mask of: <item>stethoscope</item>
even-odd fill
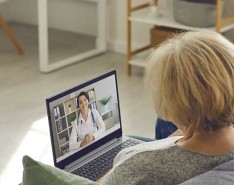
[[[93,127],[97,127],[98,130],[98,127],[95,121],[94,116],[92,111],[91,109],[91,114],[93,125]],[[80,123],[83,124],[85,122],[82,120],[80,120]],[[79,125],[78,118],[77,120],[77,125]]]

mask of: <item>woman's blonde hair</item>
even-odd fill
[[[197,31],[195,32],[188,32],[178,35],[173,38],[168,40],[158,47],[150,57],[147,68],[146,75],[146,81],[152,90],[156,112],[162,119],[171,121],[181,128],[204,131],[208,132],[217,130],[224,127],[230,126],[234,121],[234,45],[221,35],[217,33],[209,31]]]

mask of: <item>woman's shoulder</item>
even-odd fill
[[[168,138],[162,140],[158,140],[150,142],[145,142],[123,150],[120,152],[118,154],[115,159],[115,163],[124,161],[127,159],[128,159],[137,154],[141,154],[140,155],[146,152],[147,153],[154,153],[159,151],[162,152],[166,152],[165,149],[172,148],[170,147],[177,146],[176,141],[183,137],[181,136],[176,136]]]
[[[177,141],[182,138],[184,137],[182,136],[172,136],[174,137],[169,137],[164,139],[152,141],[150,142],[144,142],[135,146],[125,149],[127,150],[153,150],[164,149],[168,148],[172,146],[175,146]]]
[[[128,184],[126,183],[130,181],[127,179],[123,179],[123,176],[131,178],[132,183],[134,181],[138,182],[137,181],[139,180],[143,182],[146,180],[150,180],[150,178],[154,178],[153,179],[156,184],[161,179],[164,171],[164,168],[168,165],[164,164],[168,162],[168,160],[173,160],[169,163],[175,165],[173,161],[178,161],[178,155],[176,155],[177,151],[177,145],[173,145],[163,149],[149,149],[148,147],[143,150],[139,151],[124,152],[124,154],[120,156],[119,153],[115,159],[114,167],[111,172],[107,180],[113,180],[117,182],[119,183],[117,184]],[[150,145],[154,146],[157,142],[150,142]],[[154,173],[155,177],[151,176],[147,176]],[[110,177],[115,176],[114,180]],[[175,158],[176,156],[176,160],[174,160]]]

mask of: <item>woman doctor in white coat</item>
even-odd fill
[[[87,93],[86,92],[82,92],[78,95],[77,100],[77,105],[78,103],[80,109],[80,113],[78,117],[73,121],[73,125],[72,130],[70,137],[69,146],[70,151],[78,149],[90,143],[102,135],[105,131],[105,125],[99,113],[96,109],[92,109],[92,110],[88,108],[89,102],[89,97]]]

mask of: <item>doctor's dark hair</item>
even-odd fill
[[[87,93],[83,91],[81,92],[80,93],[77,97],[77,104],[79,107],[79,97],[81,96],[85,96],[88,101],[89,101],[89,97],[88,93]]]

